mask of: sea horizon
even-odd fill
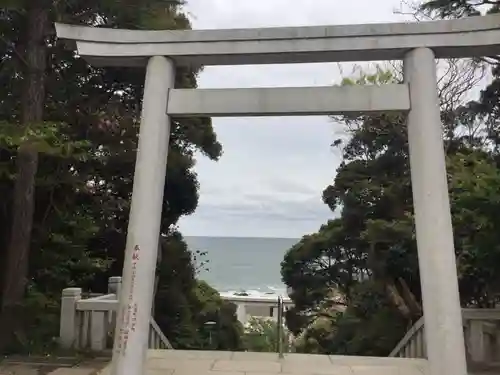
[[[239,292],[243,291],[253,294],[267,294],[271,293],[282,294],[286,293],[286,287],[281,279],[281,269],[280,265],[286,252],[301,239],[294,238],[268,237],[208,236],[184,236],[190,250],[206,252],[207,254],[204,260],[208,260],[207,269],[200,272],[198,277],[206,282],[220,292]]]
[[[289,237],[277,236],[279,237],[260,235],[262,236],[240,236],[236,235],[232,236],[228,235],[187,235],[181,232],[183,237],[186,238],[227,238],[244,239],[248,238],[249,239],[274,239],[281,240],[279,239],[288,240],[292,240],[299,241],[300,239],[301,238],[293,237]]]

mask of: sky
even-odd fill
[[[325,117],[307,117],[225,118],[213,118],[214,128],[225,152],[217,163],[199,155],[196,167],[200,184],[199,206],[193,215],[182,218],[179,225],[183,235],[191,236],[267,237],[298,238],[317,231],[321,225],[335,216],[321,200],[323,189],[333,182],[340,159],[339,151],[331,147],[332,142],[342,134],[342,126]],[[347,1],[317,0],[188,0],[187,9],[195,29],[242,28],[373,23],[405,21],[404,16],[396,13],[400,9],[400,0],[353,0]],[[314,64],[222,67],[205,67],[198,80],[199,88],[231,88],[301,86],[324,86],[339,83],[342,76],[350,76],[354,64],[334,64]]]

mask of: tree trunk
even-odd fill
[[[11,233],[6,255],[7,261],[5,269],[0,321],[0,349],[3,349],[12,336],[14,329],[18,328],[16,312],[23,299],[29,270],[29,258],[35,201],[34,202],[35,178],[38,166],[38,152],[29,140],[19,146],[16,162],[17,174],[14,190],[13,199]],[[24,40],[24,67],[25,71],[22,104],[21,126],[27,131],[33,126],[43,121],[43,117],[45,94],[45,73],[47,66],[47,52],[46,37],[49,25],[49,7],[42,0],[31,0],[26,2],[26,32]]]
[[[397,288],[393,282],[386,279],[384,282],[387,294],[389,298],[396,307],[400,312],[408,321],[412,321],[412,316],[411,311],[406,302],[402,297],[399,292]]]
[[[412,318],[414,321],[420,318],[423,314],[423,310],[421,305],[418,301],[414,294],[413,294],[405,280],[402,278],[398,278],[399,283],[401,286],[402,292],[402,296],[410,310],[412,314]]]

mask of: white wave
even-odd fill
[[[264,297],[279,296],[288,297],[287,293],[286,288],[274,286],[264,286],[266,287],[248,288],[243,288],[235,289],[237,288],[225,289],[219,289],[218,291],[221,295],[228,296],[235,296],[244,294],[253,297]]]

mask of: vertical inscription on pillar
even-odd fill
[[[132,266],[131,279],[127,302],[122,308],[121,312],[122,320],[120,326],[120,334],[116,351],[123,356],[125,356],[127,349],[128,340],[131,333],[135,332],[137,319],[138,304],[134,300],[134,292],[136,280],[137,268],[137,264],[140,259],[140,246],[135,245],[132,255]]]

